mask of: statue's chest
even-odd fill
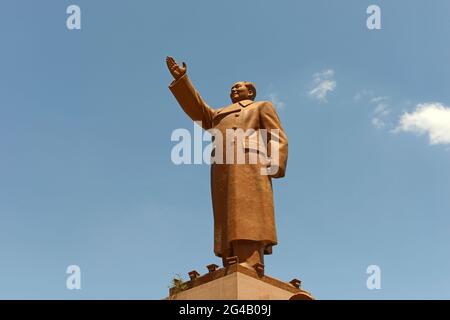
[[[216,115],[213,119],[213,127],[220,130],[233,129],[241,128],[242,129],[259,129],[259,114],[258,109],[254,106],[248,106],[229,112],[225,111]]]

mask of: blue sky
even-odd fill
[[[450,45],[448,41],[450,2],[442,0],[427,1],[248,1],[236,3],[212,1],[55,1],[4,0],[0,6],[0,34],[2,41],[0,60],[0,298],[49,299],[160,299],[165,297],[172,277],[195,269],[205,274],[207,264],[221,262],[213,254],[212,214],[208,165],[174,165],[170,159],[172,131],[180,127],[193,131],[193,125],[179,107],[167,87],[171,80],[164,61],[166,54],[187,62],[189,75],[207,102],[216,108],[228,104],[230,86],[239,79],[256,82],[259,99],[273,99],[289,139],[289,158],[286,178],[274,181],[276,216],[279,244],[266,259],[267,274],[286,281],[300,277],[304,288],[320,299],[450,299],[450,117]],[[81,6],[82,30],[69,31],[66,27],[66,7],[72,3]],[[66,267],[73,264],[81,266],[82,290],[66,289]],[[366,8],[372,3],[381,7],[382,30],[368,30]],[[366,268],[374,264],[381,268],[381,290],[366,289]]]

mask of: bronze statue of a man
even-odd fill
[[[277,244],[272,187],[272,178],[282,178],[285,174],[288,152],[288,141],[274,106],[268,101],[254,101],[256,94],[256,87],[250,82],[238,82],[232,86],[230,95],[232,104],[219,109],[213,109],[206,104],[194,87],[187,75],[185,62],[181,68],[172,57],[166,57],[166,63],[174,79],[169,88],[182,108],[191,119],[200,123],[204,130],[214,130],[226,137],[229,130],[252,130],[257,133],[265,130],[269,133],[264,141],[265,146],[258,146],[256,152],[263,153],[268,162],[250,163],[243,163],[217,161],[211,164],[211,187],[214,218],[214,251],[215,255],[222,258],[224,266],[230,258],[237,257],[240,263],[247,267],[264,269],[264,254],[272,254],[272,246]],[[266,174],[261,173],[264,168],[270,166],[273,158],[275,144],[277,156],[276,169]],[[227,146],[236,142],[234,139],[223,139],[224,150],[229,153]],[[252,145],[245,145],[243,149],[247,157],[253,150]]]

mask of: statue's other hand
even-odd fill
[[[182,63],[182,67],[180,67],[172,57],[168,56],[166,59],[167,66],[169,70],[172,75],[176,80],[183,76],[186,72],[187,67],[185,62]]]

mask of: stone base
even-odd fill
[[[299,288],[292,284],[284,282],[268,276],[258,274],[255,270],[244,267],[238,264],[235,264],[224,268],[212,271],[202,276],[198,276],[185,283],[181,286],[184,290],[181,291],[171,288],[169,294],[169,299],[174,300],[314,300],[314,297],[309,293]]]

